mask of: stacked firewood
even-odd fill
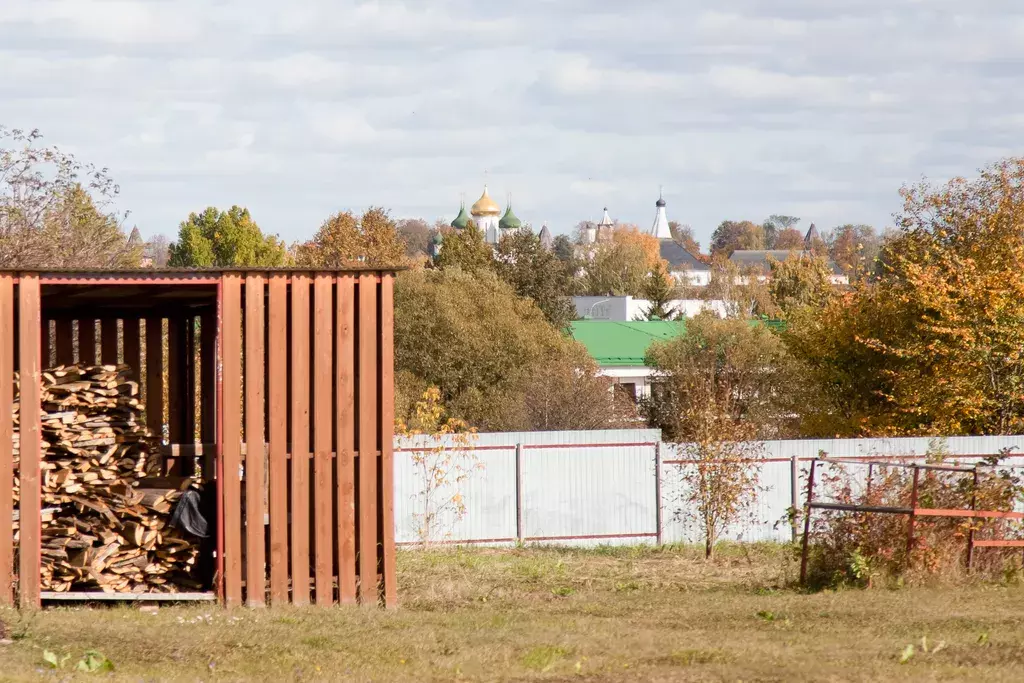
[[[99,590],[106,592],[136,592],[193,590],[201,585],[191,576],[198,555],[197,540],[170,526],[171,511],[185,489],[195,485],[191,480],[146,482],[146,478],[159,475],[160,461],[157,442],[141,420],[143,408],[136,383],[127,380],[127,365],[63,366],[44,371],[42,378],[42,529],[41,588],[46,591]],[[16,402],[15,423],[20,422]]]

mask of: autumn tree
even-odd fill
[[[170,249],[172,242],[166,235],[159,234],[154,236],[145,243],[143,250],[143,258],[148,262],[150,267],[163,268],[167,266],[170,256]]]
[[[829,388],[833,404],[833,433],[880,434],[1015,434],[1024,429],[1024,237],[1024,158],[1011,158],[983,169],[976,180],[957,178],[942,186],[923,184],[903,189],[904,206],[897,223],[898,231],[883,248],[880,270],[873,281],[858,284],[850,294],[837,299],[816,316],[796,322],[789,336],[791,347],[813,367],[822,386]]]
[[[445,233],[440,252],[435,262],[436,268],[443,269],[458,268],[467,272],[488,271],[494,269],[494,259],[492,247],[486,243],[483,232],[471,221],[464,229],[451,229]]]
[[[498,276],[511,286],[517,295],[533,300],[552,324],[562,329],[575,317],[575,309],[568,297],[573,293],[573,274],[566,263],[559,260],[555,254],[543,247],[538,236],[529,229],[525,228],[502,236],[494,255],[494,266]]]
[[[775,316],[778,311],[768,285],[766,271],[753,266],[742,267],[719,254],[712,259],[710,278],[709,283],[699,291],[701,298],[710,301],[720,301],[724,303],[726,316],[731,318],[748,319],[757,316]]]
[[[41,146],[41,133],[0,127],[0,266],[8,268],[103,268],[136,267],[140,262],[142,246],[139,239],[133,241],[122,225],[127,214],[115,211],[112,206],[120,189],[105,170],[78,160],[72,155],[52,146]]]
[[[558,235],[553,239],[552,251],[559,260],[565,264],[570,264],[575,265],[576,261],[576,255],[575,248],[569,236],[565,235]]]
[[[372,207],[359,216],[349,211],[335,213],[325,221],[311,240],[296,247],[295,258],[298,265],[313,268],[338,268],[358,265],[380,267],[401,265],[405,261],[406,247],[398,234],[395,223],[384,208]]]
[[[174,267],[216,267],[249,266],[275,267],[285,265],[289,256],[283,242],[273,235],[264,235],[249,213],[248,209],[233,205],[228,211],[222,211],[212,206],[199,213],[193,213],[180,224],[177,242],[171,245],[168,265]]]
[[[430,241],[434,233],[434,228],[422,219],[404,219],[397,221],[396,228],[399,237],[405,245],[405,253],[407,257],[414,257],[428,254]]]
[[[784,249],[789,247],[779,246],[778,241],[779,237],[783,232],[792,230],[792,231],[799,233],[795,226],[802,220],[798,217],[783,215],[772,215],[763,222],[763,229],[765,237],[765,249]]]
[[[711,254],[722,254],[727,257],[737,250],[762,250],[766,248],[765,232],[763,226],[749,221],[727,221],[722,222],[712,234],[711,249]]]
[[[774,249],[781,250],[785,250],[800,251],[804,249],[804,237],[796,228],[784,228],[777,233],[775,237]]]
[[[858,280],[868,276],[875,271],[875,265],[881,248],[882,238],[871,225],[846,224],[832,229],[824,237],[827,244],[830,258],[851,280]]]
[[[797,308],[806,307],[819,308],[825,306],[834,294],[834,288],[831,282],[832,271],[827,261],[823,258],[804,253],[793,253],[783,261],[771,260],[771,275],[768,281],[768,290],[776,306],[783,315],[791,313]]]
[[[700,255],[700,245],[696,238],[692,227],[675,221],[669,221],[669,227],[674,241],[685,249],[694,256]]]
[[[591,258],[584,264],[585,274],[582,284],[584,291],[590,295],[622,296],[626,295],[642,297],[647,275],[663,262],[660,256],[660,245],[657,239],[631,225],[619,225],[612,231],[610,239],[601,241],[592,246]]]

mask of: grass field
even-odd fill
[[[163,607],[154,615],[130,608],[50,609],[33,615],[0,610],[14,642],[0,646],[0,680],[306,680],[362,680],[817,681],[969,680],[1020,681],[1024,676],[1024,587],[980,583],[951,587],[857,590],[804,594],[789,587],[796,571],[787,548],[775,547],[732,548],[708,564],[694,548],[565,550],[555,549],[412,551],[399,553],[402,608],[392,612],[361,609],[276,609],[227,611],[211,607]],[[112,662],[113,672],[75,673],[74,668],[88,650],[96,650]],[[68,658],[62,669],[50,670],[43,660],[45,651]]]

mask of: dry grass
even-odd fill
[[[795,574],[788,548],[770,547],[728,548],[715,563],[705,563],[693,548],[568,550],[543,549],[406,552],[399,554],[403,608],[390,613],[361,609],[282,609],[225,611],[214,608],[164,607],[154,616],[130,608],[52,609],[33,615],[0,612],[15,642],[0,646],[0,680],[28,680],[102,677],[109,680],[464,680],[717,681],[962,680],[1019,681],[1024,660],[1024,589],[1013,585],[978,584],[955,587],[804,593],[786,587]],[[86,650],[102,651],[116,666],[112,674],[77,674],[69,671]],[[43,663],[43,651],[72,655],[65,670],[48,672]],[[919,645],[905,664],[899,658],[909,644]],[[926,637],[928,654],[919,648]]]

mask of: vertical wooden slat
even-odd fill
[[[47,318],[43,318],[40,334],[40,349],[41,367],[45,368],[50,366],[52,352],[51,331],[52,321]]]
[[[96,364],[96,321],[93,319],[80,319],[78,322],[78,339],[79,343],[78,362],[87,366]]]
[[[198,351],[196,335],[195,336],[197,317],[190,315],[184,319],[184,351],[182,355],[182,362],[184,373],[183,430],[182,441],[186,443],[195,443],[196,435],[196,414],[198,406],[198,398],[196,380],[196,355]],[[189,474],[194,474],[194,458],[190,458],[192,464]]]
[[[264,509],[264,301],[264,279],[263,275],[247,274],[245,280],[245,425],[246,447],[245,468],[246,510],[246,601],[249,606],[261,606],[265,604]]]
[[[333,505],[332,475],[333,465],[331,457],[332,433],[334,424],[332,391],[333,371],[332,363],[333,343],[333,304],[332,293],[333,277],[320,273],[314,277],[314,318],[313,322],[314,356],[314,404],[313,409],[314,431],[314,468],[315,590],[316,604],[329,606],[333,601]]]
[[[70,319],[61,319],[56,321],[55,331],[56,365],[70,365],[74,363],[74,348],[73,321]]]
[[[104,318],[101,322],[101,363],[105,365],[110,364],[116,365],[118,361],[118,332],[117,319],[113,318]]]
[[[285,604],[288,600],[288,523],[287,398],[287,275],[278,273],[270,275],[269,286],[268,324],[269,339],[267,352],[268,358],[268,379],[267,390],[269,409],[269,458],[270,570],[270,597],[273,605]]]
[[[14,318],[13,275],[0,273],[0,328],[3,332],[0,336],[0,406],[12,406],[14,399],[13,381],[14,373]],[[13,428],[12,411],[0,409],[0,520],[11,520],[13,515],[13,490],[14,476],[13,453]],[[2,523],[0,527],[0,605],[13,605],[14,558],[13,547],[13,530],[10,524]]]
[[[123,321],[123,341],[124,363],[129,366],[129,371],[128,376],[131,381],[139,382],[141,377],[142,358],[141,353],[140,319],[136,318],[125,318]]]
[[[222,381],[225,388],[221,400],[223,411],[222,418],[223,430],[222,441],[223,481],[221,485],[223,501],[224,571],[225,601],[228,607],[240,605],[242,597],[241,577],[241,554],[242,550],[241,531],[241,490],[239,474],[241,462],[241,365],[242,361],[241,316],[241,276],[236,273],[225,273],[222,280]]]
[[[308,275],[297,274],[292,276],[291,293],[291,436],[291,548],[292,602],[297,605],[309,605],[310,571],[310,559],[309,544],[310,530],[309,509],[309,378],[310,372],[309,345],[309,309],[310,279]]]
[[[375,274],[366,273],[359,276],[358,301],[358,393],[359,427],[358,432],[359,466],[359,508],[358,512],[359,534],[359,598],[363,605],[376,605],[378,598],[377,558],[378,531],[377,526],[377,452],[379,433],[378,425],[377,286]]]
[[[186,325],[184,320],[177,318],[168,318],[168,354],[167,363],[168,373],[167,386],[168,406],[167,412],[168,418],[168,431],[170,443],[177,444],[185,441],[184,435],[185,404],[185,374],[187,362],[186,355]]]
[[[353,603],[356,599],[356,553],[355,486],[354,456],[355,448],[355,280],[352,275],[337,277],[336,343],[337,347],[336,376],[335,386],[337,391],[336,414],[337,448],[337,474],[339,595],[341,603]]]
[[[203,444],[212,445],[216,439],[216,323],[215,312],[207,312],[201,316],[200,343],[200,439]],[[214,461],[212,449],[208,454],[204,448],[203,463],[203,475],[205,479],[213,470]]]
[[[41,531],[40,526],[41,496],[40,483],[41,435],[40,411],[41,407],[41,349],[40,283],[37,275],[23,274],[19,281],[20,413],[20,464],[19,469],[20,483],[19,600],[22,607],[38,607],[40,599],[40,587]]]
[[[394,514],[394,501],[393,497],[394,483],[393,448],[394,426],[394,386],[393,287],[394,275],[384,274],[381,279],[379,308],[380,350],[380,425],[381,471],[379,496],[381,535],[381,557],[385,606],[390,608],[397,607],[397,583],[395,563]]]
[[[162,440],[163,436],[163,372],[164,364],[162,318],[148,316],[145,320],[146,336],[146,408],[147,425],[153,435]]]

